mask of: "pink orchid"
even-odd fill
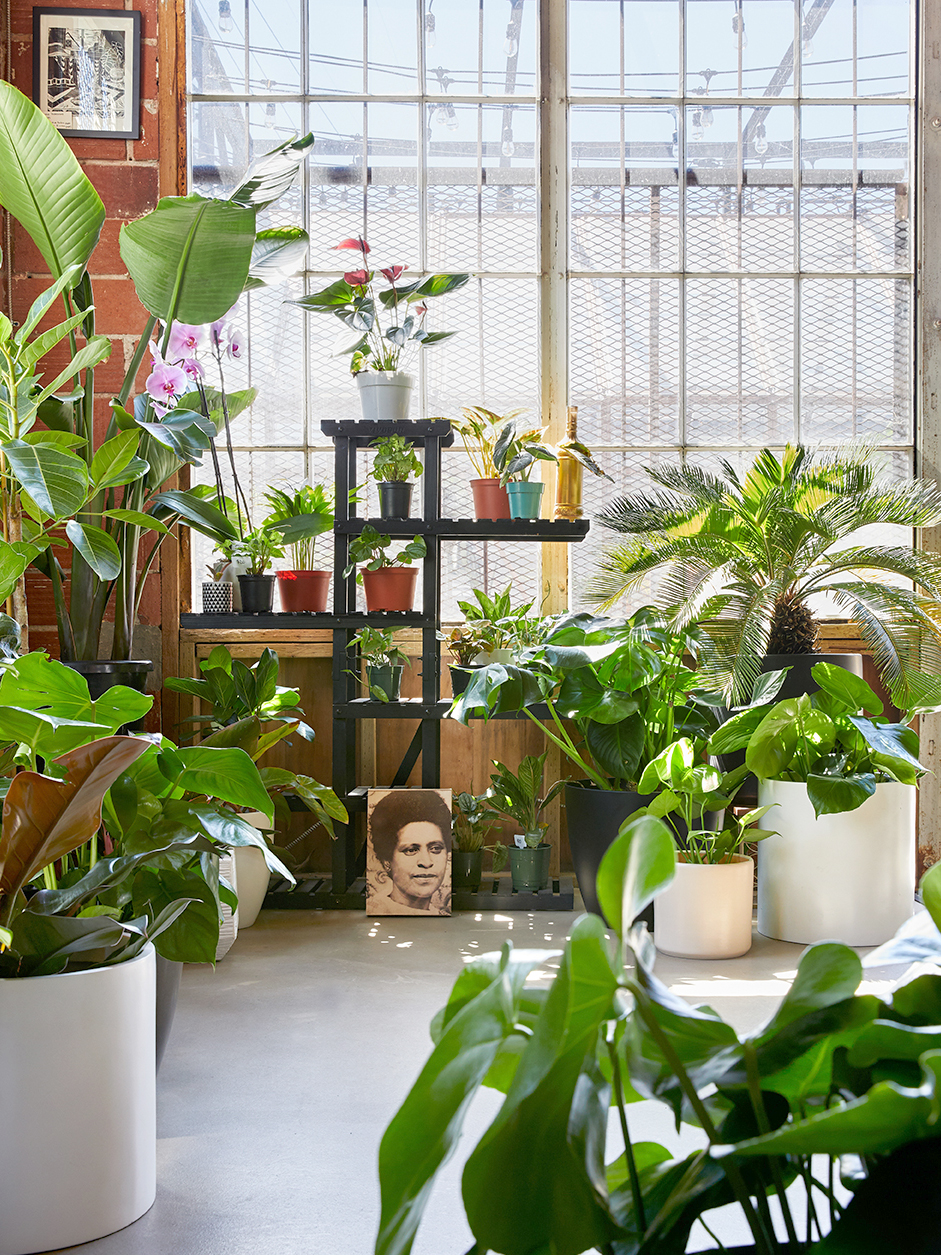
[[[227,348],[227,352],[229,357],[236,360],[241,359],[243,350],[241,333],[231,328],[229,334],[229,342]]]
[[[360,251],[365,255],[372,251],[363,238],[349,238],[343,241],[339,245],[333,247],[333,251],[345,250],[347,249]]]
[[[192,325],[176,322],[171,326],[168,345],[168,357],[172,360],[177,360],[181,358],[194,358],[203,343],[205,332],[201,326]]]
[[[158,362],[145,382],[145,389],[154,402],[154,407],[161,417],[170,409],[174,407],[179,397],[185,392],[187,385],[187,376],[183,369],[163,362]]]
[[[354,287],[365,286],[369,280],[369,273],[364,269],[345,273],[343,277],[349,286]]]
[[[408,269],[407,265],[403,266],[393,266],[379,271],[390,283],[394,284],[404,271]]]
[[[199,361],[194,358],[185,358],[180,362],[180,366],[190,380],[195,381],[202,379],[205,375],[205,370]]]
[[[211,345],[214,349],[222,346],[226,335],[228,314],[210,324],[209,335]]]

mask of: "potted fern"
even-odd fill
[[[743,476],[725,460],[718,475],[695,466],[662,466],[646,469],[657,491],[620,497],[598,515],[599,522],[626,538],[606,554],[589,596],[601,607],[609,607],[653,573],[660,577],[661,601],[675,626],[699,620],[712,647],[701,663],[708,681],[723,690],[730,704],[749,701],[759,673],[790,668],[783,698],[814,690],[810,669],[822,656],[815,653],[818,629],[813,599],[828,596],[855,621],[897,706],[906,706],[907,673],[918,666],[937,670],[941,661],[941,556],[903,544],[885,545],[856,538],[860,529],[876,523],[918,528],[941,524],[941,490],[927,480],[893,481],[879,474],[871,459],[859,453],[815,454],[802,445],[788,446],[780,457],[764,448]],[[859,655],[826,655],[827,661],[862,674]],[[894,577],[914,583],[914,590],[900,585]]]
[[[277,572],[277,581],[282,610],[286,612],[326,612],[331,571],[315,568],[315,548],[317,536],[332,529],[334,520],[333,493],[321,484],[302,486],[295,490],[272,489],[264,495],[270,509],[264,525],[265,531],[275,534],[290,551],[292,568]]]
[[[567,782],[562,778],[544,792],[544,774],[547,751],[539,756],[529,755],[523,758],[516,774],[499,761],[493,760],[498,772],[491,774],[491,787],[484,796],[486,808],[493,813],[516,823],[522,831],[514,835],[514,845],[509,848],[509,859],[513,889],[517,891],[538,891],[544,889],[548,882],[551,847],[544,839],[547,823],[540,818],[544,810],[562,790]]]

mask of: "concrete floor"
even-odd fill
[[[464,959],[499,947],[508,936],[518,947],[560,947],[575,916],[568,913],[456,915],[450,918],[368,918],[353,912],[264,912],[216,968],[192,967],[184,972],[177,1017],[158,1083],[158,1195],[153,1209],[128,1229],[77,1249],[90,1255],[370,1255],[379,1211],[376,1160],[379,1138],[431,1049],[427,1024],[446,996]],[[697,1003],[706,1002],[742,1031],[763,1022],[787,988],[802,948],[757,937],[748,957],[721,963],[660,957],[657,973],[678,993]],[[460,1206],[460,1156],[444,1170],[415,1245],[415,1255],[462,1255],[473,1243]],[[687,1149],[702,1143],[697,1130],[685,1128],[678,1138],[661,1108],[645,1103],[629,1108],[633,1136]],[[465,1143],[468,1152],[498,1108],[498,1096],[487,1091],[470,1112]],[[736,1215],[714,1212],[715,1228],[725,1242],[748,1239]],[[898,979],[901,968],[867,973],[867,989],[877,993]],[[713,1249],[703,1230],[694,1228],[690,1250]]]

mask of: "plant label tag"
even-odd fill
[[[518,833],[514,835],[514,841],[517,848],[522,849],[527,849],[526,840],[523,834]]]

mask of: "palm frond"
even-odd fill
[[[841,573],[863,575],[867,572],[880,572],[895,575],[911,581],[925,590],[931,597],[941,599],[941,555],[899,546],[865,546],[837,550],[826,556],[801,584],[801,596],[820,591],[832,579]]]
[[[677,493],[691,498],[700,505],[722,505],[732,493],[732,485],[725,483],[722,479],[698,466],[688,463],[677,465],[666,463],[645,469],[648,476],[656,483]]]
[[[668,576],[686,567],[697,588],[700,573],[711,574],[729,564],[734,564],[740,555],[736,547],[714,537],[697,537],[695,546],[686,538],[651,545],[639,541],[616,546],[603,555],[597,573],[589,583],[586,598],[590,603],[607,609],[633,588],[649,573],[662,568]]]
[[[825,589],[859,625],[861,634],[872,651],[874,663],[889,688],[899,684],[905,668],[925,669],[925,664],[941,654],[941,605],[915,592],[888,585],[877,585],[861,580],[847,583],[833,583]]]

